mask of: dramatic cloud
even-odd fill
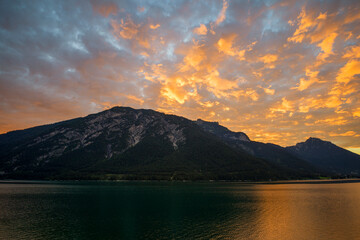
[[[217,121],[235,131],[244,131],[253,140],[276,143],[285,146],[304,140],[309,137],[319,137],[355,151],[360,151],[360,5],[358,1],[226,1],[104,1],[6,1],[0,1],[0,132],[4,132],[86,115],[119,105],[141,108],[149,108],[190,118]]]

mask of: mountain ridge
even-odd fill
[[[0,135],[0,177],[5,178],[66,179],[125,179],[204,180],[208,179],[229,180],[259,180],[316,178],[322,175],[327,175],[327,170],[320,168],[289,148],[284,148],[274,144],[268,144],[252,141],[244,132],[234,132],[216,122],[208,122],[200,119],[193,121],[180,116],[158,112],[150,109],[136,109],[128,107],[113,107],[113,108],[83,117],[17,131],[13,131]]]
[[[0,136],[0,169],[6,176],[16,178],[81,178],[103,178],[110,174],[121,179],[177,179],[265,179],[279,176],[283,179],[286,174],[273,165],[249,155],[243,151],[233,149],[211,134],[204,131],[192,121],[182,117],[162,113],[151,110],[137,109],[125,107],[115,107],[96,114],[92,114],[87,116],[53,124],[10,133]]]

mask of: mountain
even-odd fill
[[[115,107],[109,110],[87,116],[53,124],[7,133],[0,136],[0,174],[2,178],[35,179],[203,179],[256,180],[297,178],[302,177],[301,173],[290,171],[265,160],[252,156],[240,148],[234,148],[215,135],[206,131],[196,123],[185,118],[142,109],[138,110],[126,107]],[[234,134],[239,138],[249,141],[243,134]]]
[[[294,154],[299,157],[316,166],[332,173],[343,175],[342,174],[360,175],[360,155],[359,155],[337,146],[330,142],[326,141],[316,138],[309,138],[304,142],[298,143],[294,146],[291,146],[286,148],[290,153]]]
[[[245,133],[239,132],[233,132],[216,122],[209,122],[201,120],[193,121],[177,116],[144,109],[134,109],[127,107],[116,107],[96,114],[52,124],[15,131],[0,135],[0,178],[25,179],[120,179],[199,180],[203,179],[226,180],[255,180],[316,178],[322,175],[329,176],[336,174],[360,175],[360,156],[339,147],[329,142],[311,138],[304,143],[299,143],[295,146],[284,148],[274,144],[251,141]]]
[[[221,139],[224,142],[236,149],[240,149],[257,158],[263,159],[268,161],[287,170],[299,173],[299,172],[303,175],[309,175],[309,177],[315,173],[318,174],[324,174],[322,170],[315,168],[313,165],[289,152],[284,148],[275,144],[252,141],[249,138],[245,133],[239,132],[233,132],[226,128],[220,125],[216,122],[210,122],[199,119],[195,122],[200,126],[206,131],[215,135]]]

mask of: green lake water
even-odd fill
[[[0,182],[0,239],[34,239],[38,240],[75,239],[218,239],[255,239],[259,240],[298,239],[309,240],[314,239],[360,239],[360,183],[322,184],[264,184],[181,182],[35,182]]]

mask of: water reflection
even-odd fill
[[[258,197],[258,218],[254,225],[254,233],[250,239],[356,239],[360,239],[360,233],[359,229],[360,219],[359,203],[360,199],[360,187],[358,183],[352,184],[329,184],[325,185],[321,184],[287,185],[259,185],[255,187],[257,189],[256,194]]]
[[[0,239],[197,239],[250,239],[254,240],[287,239],[360,239],[360,183],[341,184],[251,185],[232,183],[97,183],[37,184],[0,184]]]

